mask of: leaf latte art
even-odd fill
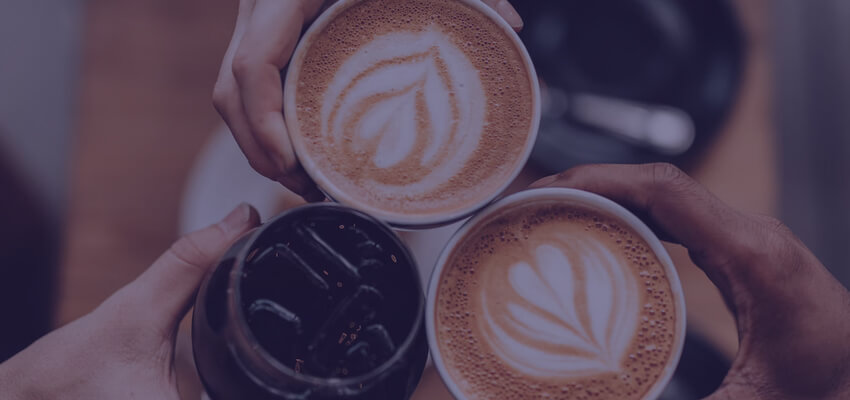
[[[369,212],[386,221],[413,225],[434,221],[445,222],[468,215],[496,196],[522,168],[535,138],[539,107],[536,76],[516,35],[471,5],[459,0],[350,0],[331,10],[327,21],[305,36],[306,50],[300,45],[286,84],[286,122],[299,160],[310,175],[333,199]]]
[[[394,194],[419,194],[435,189],[460,171],[477,147],[484,123],[485,101],[479,75],[463,53],[440,31],[430,30],[419,33],[395,32],[376,38],[345,62],[334,77],[324,97],[322,112],[322,135],[341,152],[357,157],[361,170],[357,172],[360,179],[375,181],[381,191]]]
[[[449,253],[435,289],[433,323],[439,357],[451,379],[467,399],[585,399],[604,400],[643,399],[669,364],[677,339],[677,306],[665,268],[645,240],[618,220],[594,209],[543,198],[528,200],[494,212],[470,227]]]
[[[510,266],[491,266],[508,275],[490,278],[507,280],[512,290],[500,293],[488,293],[493,289],[504,289],[498,284],[491,286],[485,283],[481,291],[484,322],[483,332],[492,349],[509,365],[528,374],[545,377],[552,376],[590,375],[602,372],[619,372],[622,368],[621,362],[630,344],[637,324],[638,306],[638,289],[633,277],[621,267],[618,257],[600,243],[584,235],[556,234],[551,243],[544,243],[524,254]]]

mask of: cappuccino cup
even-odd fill
[[[464,224],[452,237],[438,259],[428,287],[426,314],[427,334],[434,364],[453,396],[461,400],[546,398],[550,399],[656,399],[671,378],[680,357],[685,337],[685,304],[679,279],[668,253],[648,227],[626,209],[603,197],[574,189],[544,188],[517,193],[490,205]]]
[[[325,11],[305,33],[293,55],[285,78],[284,111],[293,149],[306,172],[330,199],[370,214],[394,226],[404,228],[423,228],[443,225],[468,217],[498,196],[518,174],[526,162],[535,141],[540,117],[540,95],[536,74],[527,51],[514,31],[496,12],[479,0],[341,0]]]

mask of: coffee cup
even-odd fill
[[[686,329],[685,305],[680,282],[668,253],[653,232],[628,210],[601,196],[573,189],[547,188],[519,192],[492,204],[465,223],[450,240],[437,261],[428,289],[426,315],[427,333],[433,361],[453,397],[464,400],[502,398],[576,398],[576,394],[596,399],[656,399],[670,380],[681,355]]]
[[[498,196],[519,173],[528,158],[536,138],[540,115],[540,95],[536,74],[525,47],[511,27],[487,5],[478,0],[341,0],[324,12],[304,34],[291,59],[285,80],[284,111],[293,148],[303,168],[330,199],[366,212],[396,227],[421,228],[444,225],[468,217]]]
[[[389,227],[365,213],[335,204],[321,203],[293,208],[274,218],[234,243],[200,287],[193,313],[193,353],[199,376],[209,397],[214,400],[244,399],[261,400],[297,399],[302,400],[320,400],[407,399],[416,387],[428,356],[423,317],[425,302],[415,262],[406,247]]]

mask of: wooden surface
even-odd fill
[[[176,238],[179,204],[185,178],[201,143],[220,121],[209,103],[212,85],[235,18],[236,1],[224,0],[91,0],[88,5],[77,135],[74,150],[67,241],[61,275],[58,323],[67,322],[91,310],[107,296],[139,274]],[[775,213],[776,184],[773,134],[768,118],[770,86],[765,0],[738,1],[749,41],[747,63],[741,97],[723,132],[692,174],[724,200],[743,209],[766,213]],[[690,328],[705,333],[709,340],[731,357],[737,346],[734,323],[716,291],[701,271],[692,265],[682,249],[670,247],[685,289]],[[436,399],[446,396],[438,377],[429,369],[417,399]],[[196,395],[197,385],[184,377],[186,398]]]
[[[237,3],[230,0],[89,0],[87,4],[77,130],[73,149],[66,245],[61,269],[57,324],[65,323],[91,310],[113,292],[134,278],[174,241],[177,235],[179,204],[186,176],[202,143],[220,121],[211,104],[211,94],[218,67],[232,29]],[[190,378],[194,372],[186,357],[178,359],[178,371],[186,398],[198,399],[198,383]]]
[[[150,264],[176,237],[178,206],[186,175],[200,146],[220,120],[211,105],[210,98],[217,71],[235,16],[235,3],[228,0],[96,0],[88,2],[79,106],[79,120],[72,158],[71,193],[58,322],[66,322],[87,312],[118,288],[132,279]]]

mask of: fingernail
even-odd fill
[[[228,214],[220,223],[223,229],[229,232],[242,232],[251,219],[252,207],[246,203],[241,203]]]
[[[512,6],[508,0],[502,0],[497,3],[497,11],[513,28],[518,29],[522,28],[524,24],[520,16]]]
[[[557,175],[552,175],[545,177],[538,180],[529,185],[530,188],[538,188],[547,186],[553,183],[557,180]]]

